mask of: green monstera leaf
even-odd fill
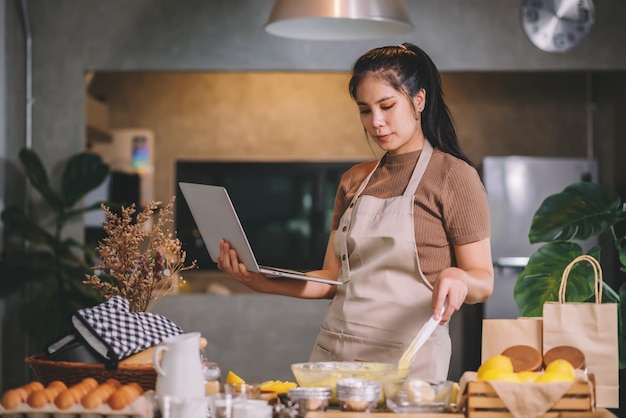
[[[543,304],[547,301],[558,301],[559,289],[561,284],[563,271],[572,260],[583,254],[581,246],[575,243],[567,242],[556,242],[543,245],[531,256],[527,265],[518,277],[514,289],[514,298],[522,317],[541,317],[543,313]],[[566,301],[576,301],[581,302],[587,300],[594,295],[594,285],[593,278],[593,268],[587,263],[580,263],[572,268],[568,277],[566,292]],[[595,247],[588,253],[596,258],[599,258],[599,248]]]
[[[530,243],[558,241],[584,241],[592,237],[596,237],[623,218],[624,214],[618,194],[597,184],[588,182],[577,182],[565,188],[562,192],[550,196],[546,198],[534,215],[529,234]]]

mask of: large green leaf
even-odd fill
[[[543,245],[531,256],[527,265],[518,277],[514,289],[514,297],[521,316],[528,317],[541,317],[543,313],[543,304],[547,301],[558,301],[558,297],[563,271],[572,260],[583,254],[582,249],[579,244],[567,242],[556,242]],[[594,294],[593,269],[589,263],[579,263],[572,268],[568,277],[566,292],[566,301],[574,301],[581,302],[586,300]],[[589,254],[599,258],[599,249],[595,248]]]
[[[50,186],[48,176],[44,167],[38,155],[32,150],[24,147],[19,154],[19,158],[23,166],[26,175],[32,184],[42,195],[48,204],[57,211],[61,211],[64,207],[63,200]]]
[[[55,241],[55,239],[48,231],[41,227],[34,221],[27,217],[22,209],[13,206],[4,210],[0,216],[5,225],[10,226],[15,232],[19,232],[23,238],[33,243],[53,245]]]
[[[547,197],[542,203],[534,215],[529,232],[529,239],[531,243],[558,241],[584,241],[605,231],[623,217],[623,212],[618,194],[600,185],[589,182],[577,182],[567,187],[561,192]]]
[[[65,167],[61,183],[61,188],[62,194],[68,207],[72,207],[90,191],[99,186],[105,179],[109,173],[109,169],[108,165],[104,164],[100,156],[93,153],[84,152],[72,156]]]

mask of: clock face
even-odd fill
[[[594,10],[593,0],[523,0],[521,11],[522,25],[525,32],[532,43],[541,50],[548,52],[565,52],[582,42],[589,33],[594,22]]]

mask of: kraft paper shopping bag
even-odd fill
[[[501,354],[507,347],[518,345],[527,345],[537,349],[538,352],[542,352],[542,318],[528,317],[521,317],[516,319],[484,319],[482,323],[482,340],[481,363],[493,356]]]
[[[543,353],[556,346],[574,346],[584,353],[587,372],[595,376],[596,407],[619,408],[618,319],[618,305],[614,303],[601,303],[602,297],[602,273],[600,265],[596,259],[586,254],[573,260],[564,270],[560,286],[558,302],[545,302],[543,309]],[[594,271],[595,303],[575,302],[565,302],[565,294],[569,272],[574,265],[582,260],[591,263]]]

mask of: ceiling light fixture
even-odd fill
[[[414,27],[410,19],[404,0],[275,0],[268,22],[265,26],[265,30],[270,34],[282,37],[309,40],[359,40],[401,35],[411,32]]]

